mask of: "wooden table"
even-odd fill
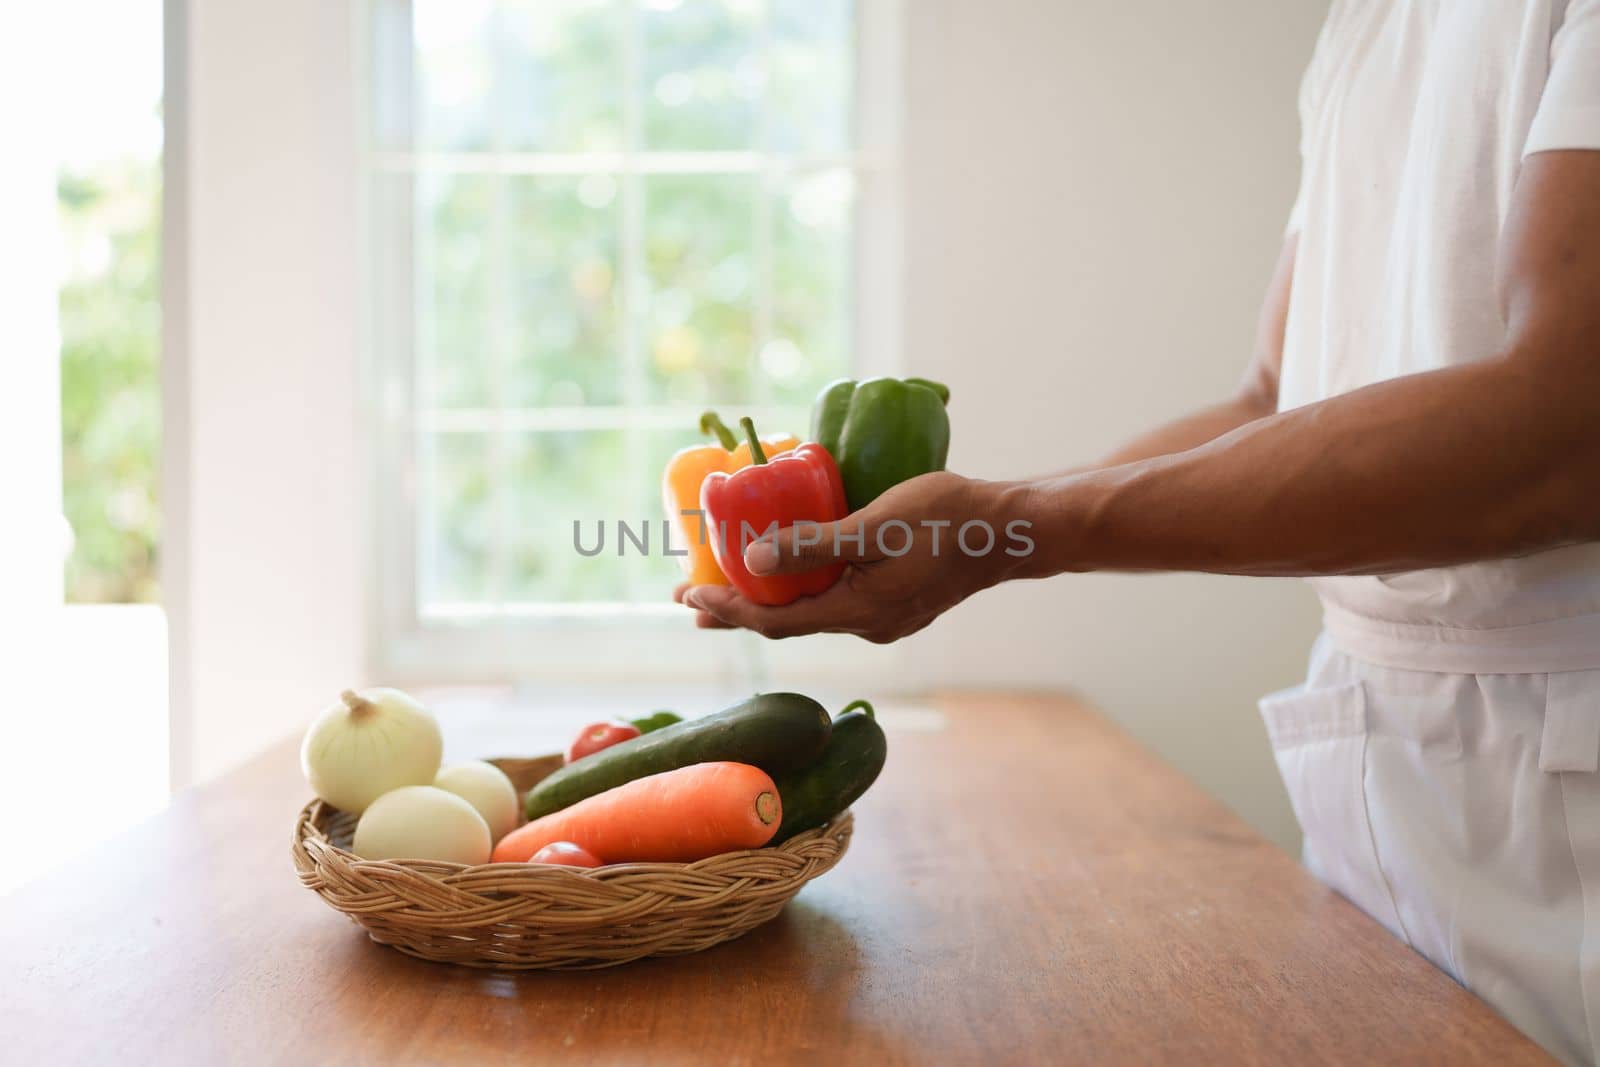
[[[0,1063],[183,1064],[841,1064],[1547,1062],[1514,1028],[1097,715],[1061,697],[942,697],[938,713],[888,715],[892,756],[880,784],[857,807],[858,833],[841,867],[804,890],[779,919],[740,940],[700,954],[590,973],[497,975],[417,961],[376,945],[296,883],[287,852],[292,816],[305,797],[293,743],[281,745],[225,779],[178,796],[169,810],[91,856],[0,901]]]

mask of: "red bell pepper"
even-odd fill
[[[821,446],[810,442],[768,460],[756,435],[751,418],[740,420],[751,447],[753,463],[731,474],[716,471],[707,475],[701,487],[701,504],[709,530],[715,559],[731,584],[746,598],[761,605],[778,606],[827,590],[845,570],[843,561],[798,575],[752,576],[744,564],[744,548],[774,528],[791,526],[798,522],[829,523],[844,518],[848,512],[844,485],[834,458]]]

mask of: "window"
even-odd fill
[[[678,569],[661,545],[660,469],[673,450],[696,441],[701,411],[753,416],[763,432],[804,431],[810,400],[825,381],[869,367],[858,355],[873,327],[860,283],[887,232],[886,152],[864,152],[862,135],[881,121],[867,112],[873,0],[380,0],[373,7],[367,176],[372,273],[370,341],[379,419],[378,524],[380,640],[591,619],[637,622],[665,612]],[[650,553],[618,555],[617,521],[650,525]],[[588,548],[605,524],[606,551],[588,558],[574,548],[575,521]]]
[[[0,98],[28,103],[7,113],[5,163],[0,169],[0,353],[0,447],[5,525],[0,537],[0,587],[5,590],[0,632],[10,707],[73,708],[72,714],[12,715],[6,720],[10,770],[0,788],[0,805],[17,811],[55,789],[57,754],[71,752],[75,771],[96,783],[96,791],[61,797],[48,821],[22,821],[0,863],[0,894],[158,811],[168,796],[167,634],[156,565],[160,534],[160,231],[162,184],[163,9],[157,0],[63,0],[54,4],[7,9],[7,34],[0,36]]]
[[[161,188],[161,9],[158,3],[116,4],[75,0],[74,15],[95,20],[116,19],[117,33],[59,77],[64,87],[52,97],[61,131],[56,189],[63,267],[57,310],[61,337],[60,388],[63,511],[71,531],[71,549],[66,561],[65,600],[70,603],[149,603],[159,600],[157,572],[160,387],[159,237]]]

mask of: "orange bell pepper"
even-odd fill
[[[729,584],[714,556],[709,526],[700,512],[701,488],[707,476],[714,472],[729,474],[753,463],[749,442],[740,442],[714,412],[706,412],[700,419],[700,432],[716,437],[716,443],[686,447],[674,454],[666,465],[662,482],[663,501],[668,521],[674,527],[674,543],[688,552],[678,560],[690,584]],[[799,439],[790,435],[776,434],[760,438],[763,450],[770,457],[793,449],[799,445]]]

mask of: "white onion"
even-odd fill
[[[488,862],[492,846],[489,827],[477,810],[465,798],[432,786],[407,786],[384,793],[363,812],[355,831],[352,850],[363,859],[418,859],[475,865]]]
[[[437,787],[460,796],[469,802],[487,822],[493,841],[497,841],[518,826],[520,811],[515,787],[505,773],[490,763],[474,760],[449,765],[440,770],[433,783]]]
[[[345,689],[339,702],[324,711],[308,730],[301,749],[302,769],[314,793],[337,810],[360,814],[381,795],[402,786],[431,784],[439,769],[443,742],[437,722],[429,711],[411,697],[396,689],[372,688],[359,693]]]

